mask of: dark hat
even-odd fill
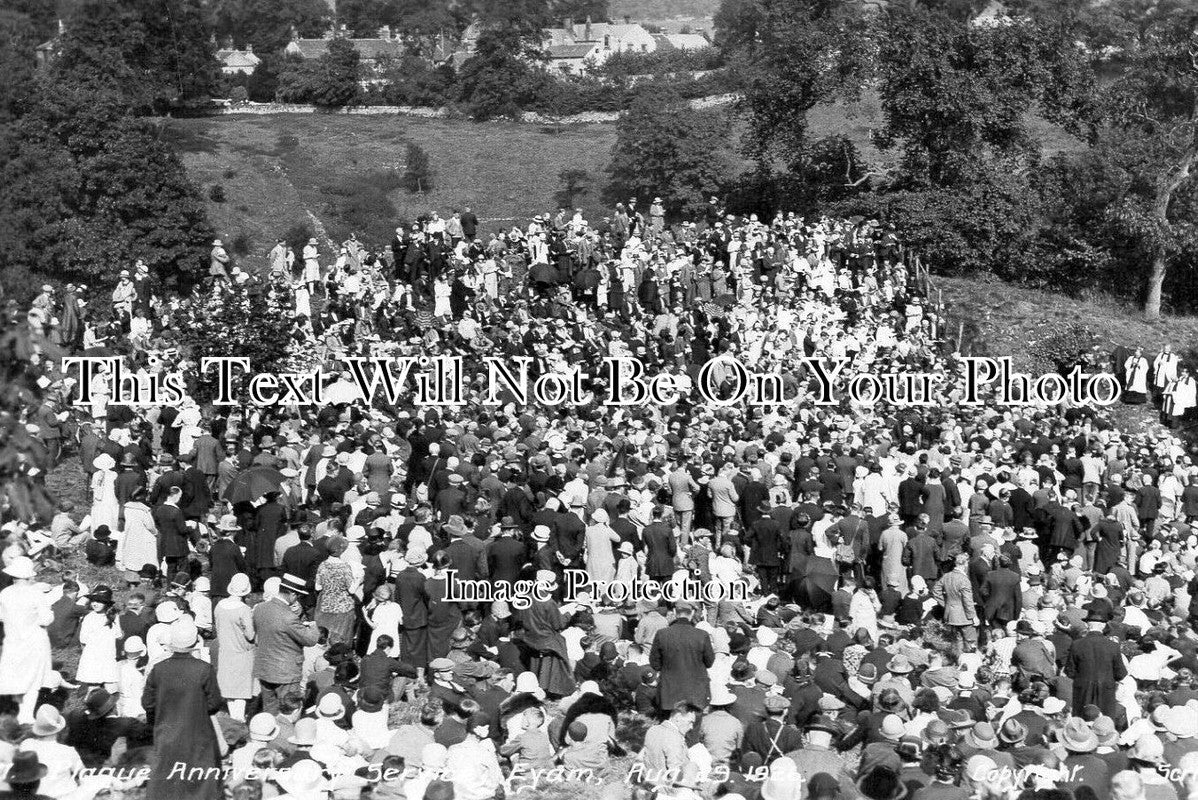
[[[366,712],[377,712],[381,710],[385,704],[386,698],[383,690],[376,686],[368,686],[359,691],[357,699],[359,710]]]
[[[857,677],[863,683],[867,685],[875,683],[878,679],[878,673],[876,664],[867,662],[861,664],[858,669]]]
[[[113,604],[113,593],[111,588],[105,585],[101,584],[95,587],[87,596],[90,602],[99,602],[109,604]]]
[[[95,688],[88,694],[84,702],[86,716],[96,719],[103,717],[114,708],[118,700],[118,696],[102,688]]]
[[[513,517],[509,516],[504,516],[500,522],[500,527],[502,530],[519,529],[520,525],[516,523]]]
[[[106,525],[99,525],[93,532],[93,538],[101,541],[109,539],[111,535],[110,527]]]
[[[44,778],[48,770],[46,766],[41,763],[36,752],[30,751],[22,751],[14,754],[9,771],[6,776],[6,781],[11,785],[18,785],[33,784]]]
[[[810,731],[814,730],[826,732],[836,735],[842,732],[834,721],[824,714],[818,714],[812,718],[806,726],[806,730]]]
[[[122,455],[120,463],[120,466],[125,467],[133,467],[137,466],[137,460],[135,455],[131,452],[126,451]]]
[[[807,784],[808,797],[830,797],[836,795],[840,789],[838,780],[827,772],[818,772],[811,777]]]

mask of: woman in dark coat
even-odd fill
[[[1123,533],[1122,526],[1118,521],[1107,516],[1097,524],[1097,542],[1094,555],[1094,572],[1099,575],[1106,575],[1115,566],[1119,564],[1121,558]]]
[[[153,738],[157,759],[150,773],[146,796],[176,800],[223,800],[220,747],[211,717],[223,705],[215,668],[192,655],[199,642],[194,622],[187,616],[171,625],[170,642],[173,655],[155,665],[148,675],[141,700],[148,724],[153,725]]]
[[[228,596],[228,583],[234,575],[240,573],[250,574],[251,570],[241,550],[233,540],[233,535],[241,529],[232,525],[233,520],[221,520],[227,527],[217,527],[219,538],[212,544],[209,554],[209,561],[211,568],[210,580],[211,584],[210,595],[214,602]]]
[[[561,633],[566,625],[557,603],[551,599],[542,601],[533,599],[528,609],[522,612],[525,643],[532,652],[530,670],[536,674],[541,688],[552,697],[570,695],[575,689],[575,682],[571,674],[565,640]],[[538,575],[538,581],[548,583],[549,576]]]
[[[446,570],[452,569],[452,564],[445,552],[437,552],[433,560],[434,572],[433,576],[426,579],[425,588],[428,605],[428,618],[427,635],[429,660],[447,657],[450,651],[452,634],[461,624],[462,616],[461,603],[445,600],[447,585]]]

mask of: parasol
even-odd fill
[[[825,557],[811,556],[807,563],[806,573],[800,585],[800,606],[822,612],[830,612],[832,608],[831,597],[839,578],[839,571],[834,561]]]
[[[338,381],[327,388],[322,395],[325,402],[333,405],[345,403],[350,404],[358,401],[362,399],[362,394],[356,383],[342,381]]]
[[[252,502],[269,492],[280,491],[286,477],[276,469],[262,465],[249,468],[234,478],[224,493],[224,499],[232,503]]]

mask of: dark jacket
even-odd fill
[[[678,619],[657,633],[654,638],[650,654],[650,666],[659,672],[657,701],[659,709],[667,710],[680,701],[688,701],[701,708],[705,707],[710,697],[710,684],[706,670],[714,664],[715,656],[710,636],[697,628],[689,621]]]

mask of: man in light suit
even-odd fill
[[[279,699],[292,690],[298,690],[302,673],[303,649],[317,643],[319,638],[318,628],[311,622],[302,622],[293,605],[297,598],[307,594],[305,582],[296,576],[285,574],[282,578],[278,595],[253,607],[253,620],[256,637],[255,657],[253,675],[260,681],[263,710],[273,715],[279,711]]]
[[[671,707],[669,718],[647,730],[641,755],[634,767],[643,767],[643,778],[650,783],[667,784],[676,779],[690,759],[685,737],[695,724],[700,709],[684,700]]]
[[[979,620],[976,611],[971,582],[968,573],[969,555],[964,553],[960,553],[955,557],[954,568],[943,576],[933,587],[933,596],[944,608],[944,623],[959,632],[967,651],[973,651],[977,645]]]
[[[680,544],[685,548],[689,543],[695,505],[694,500],[694,494],[700,489],[688,470],[684,457],[680,459],[675,470],[670,473],[667,479],[672,498],[672,506],[680,527]]]

